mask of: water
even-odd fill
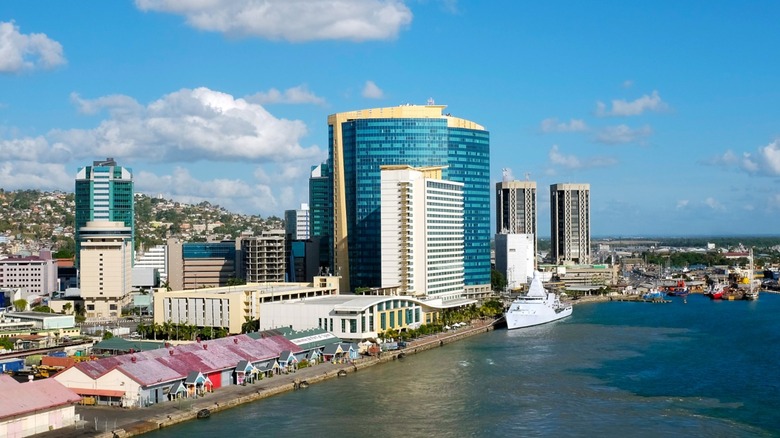
[[[219,413],[206,420],[194,421],[145,435],[150,438],[243,435],[278,436],[432,436],[441,437],[488,436],[508,437],[527,436],[697,436],[720,437],[749,436],[780,436],[780,375],[776,366],[780,363],[780,295],[764,294],[755,302],[712,302],[700,295],[689,296],[687,305],[677,298],[670,304],[624,303],[597,303],[576,305],[573,317],[549,325],[516,331],[498,330],[337,379]]]

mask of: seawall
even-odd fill
[[[187,409],[180,409],[173,401],[141,409],[101,408],[89,408],[96,417],[105,416],[107,424],[117,424],[113,429],[103,431],[60,429],[59,434],[50,436],[66,437],[87,436],[103,438],[131,437],[162,428],[169,427],[182,422],[196,419],[198,410],[208,409],[212,414],[296,389],[296,383],[303,381],[313,384],[333,378],[338,378],[378,364],[394,361],[406,355],[419,353],[436,348],[479,334],[493,330],[502,319],[497,320],[475,321],[469,326],[436,335],[431,335],[409,342],[405,348],[394,351],[381,352],[377,357],[363,357],[351,363],[338,364],[324,363],[299,370],[294,373],[280,375],[244,386],[233,385],[218,389],[214,392],[193,401]],[[101,421],[96,421],[100,430]]]

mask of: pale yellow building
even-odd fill
[[[87,318],[115,318],[121,316],[122,307],[129,303],[129,293],[132,289],[132,262],[133,258],[132,235],[132,229],[125,226],[123,222],[107,221],[89,221],[80,231],[80,262],[79,279],[81,294],[84,303]]]
[[[203,327],[224,328],[231,334],[241,333],[243,325],[246,321],[270,318],[261,311],[264,303],[295,300],[335,295],[339,295],[339,277],[315,277],[313,283],[251,283],[246,285],[173,291],[158,289],[154,295],[154,323],[161,324],[168,322],[176,324],[185,324]]]

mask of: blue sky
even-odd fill
[[[780,50],[780,1],[662,1],[650,2],[363,0],[320,1],[302,0],[112,0],[3,0],[0,4],[0,188],[72,191],[77,168],[109,156],[134,170],[136,191],[195,203],[205,200],[238,212],[277,216],[307,200],[309,169],[326,158],[328,113],[436,100],[454,115],[478,122],[491,132],[491,180],[500,181],[504,167],[517,179],[529,178],[539,185],[539,237],[549,235],[549,184],[590,183],[593,236],[780,234]]]

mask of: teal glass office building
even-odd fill
[[[489,132],[474,123],[442,114],[443,106],[406,106],[336,114],[329,118],[329,163],[334,163],[331,169],[334,192],[334,229],[336,269],[348,263],[350,289],[381,286],[380,165],[408,165],[413,167],[446,166],[442,175],[443,179],[464,183],[464,278],[466,286],[490,284],[490,170]],[[339,254],[339,241],[346,239],[346,254]]]
[[[103,161],[94,161],[92,166],[87,166],[78,170],[75,182],[75,229],[76,261],[77,267],[79,257],[81,236],[80,231],[89,221],[114,221],[123,222],[125,226],[131,229],[133,244],[134,249],[134,192],[132,174],[132,169],[120,166],[111,157]]]

